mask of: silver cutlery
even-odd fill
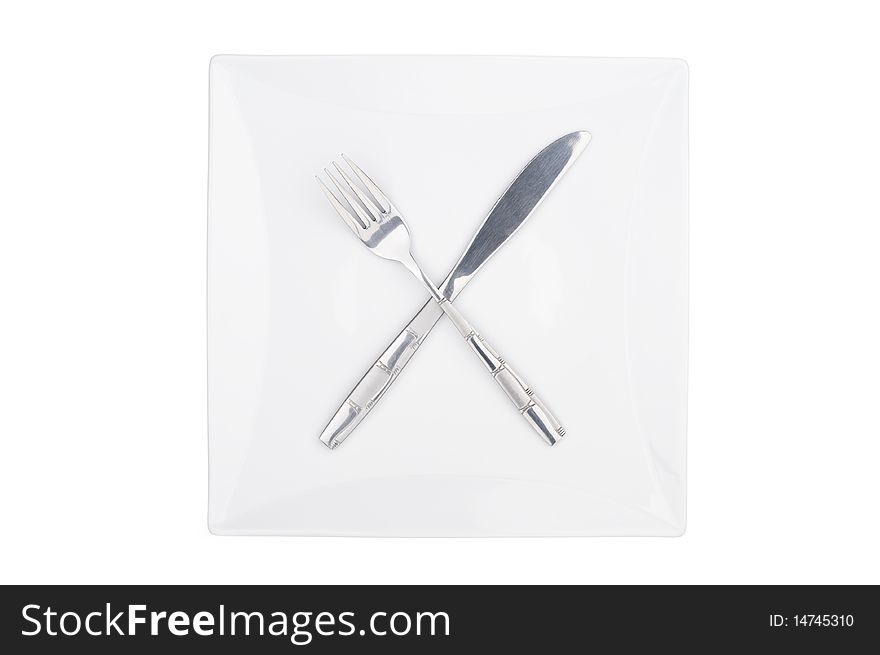
[[[447,299],[454,300],[491,256],[514,235],[591,141],[589,132],[577,131],[563,136],[549,144],[531,159],[499,198],[478,229],[458,261],[439,288]],[[431,298],[403,329],[361,378],[334,414],[320,436],[321,442],[331,449],[338,447],[356,428],[391,386],[444,313],[439,305]]]
[[[413,256],[409,229],[401,214],[386,195],[377,186],[353,161],[341,155],[362,186],[358,185],[339,163],[333,162],[337,175],[324,168],[324,173],[340,194],[338,198],[322,179],[316,177],[332,206],[353,232],[373,253],[385,259],[399,262],[422,283],[502,389],[531,427],[551,446],[557,443],[565,434],[564,428],[546,406],[472,326],[452,303],[423,272]]]

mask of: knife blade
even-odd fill
[[[592,136],[586,131],[578,131],[564,135],[544,148],[526,165],[496,202],[456,264],[439,289],[450,302],[457,297],[474,276],[508,239],[514,235],[587,146]],[[331,419],[321,434],[320,441],[332,450],[339,446],[355,429],[377,403],[396,379],[444,313],[435,301],[429,300],[386,349],[360,380]]]

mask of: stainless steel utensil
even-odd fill
[[[364,244],[375,254],[383,258],[399,262],[422,283],[474,352],[487,368],[494,379],[536,432],[551,446],[558,442],[565,433],[564,428],[546,406],[497,353],[490,347],[452,303],[423,272],[413,257],[409,230],[401,214],[390,200],[356,164],[343,155],[344,159],[363,188],[337,163],[333,163],[338,177],[325,168],[324,172],[342,197],[337,197],[322,179],[317,178],[334,209]]]
[[[491,256],[514,235],[591,141],[589,132],[579,131],[564,135],[549,144],[530,160],[495,203],[455,265],[439,288],[448,299],[454,300]],[[330,450],[336,448],[352,433],[397,379],[444,313],[432,298],[423,306],[364,374],[336,411],[321,434],[320,439]]]

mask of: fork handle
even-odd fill
[[[439,305],[468,344],[487,368],[494,379],[530,425],[552,447],[565,435],[565,429],[548,408],[497,353],[474,329],[467,320],[458,310],[433,284],[424,274],[413,259],[410,270],[421,279]]]
[[[475,332],[471,332],[466,339],[467,342],[487,368],[495,380],[533,429],[551,446],[557,443],[565,434],[564,427],[540,399],[481,336]]]

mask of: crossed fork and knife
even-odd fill
[[[563,136],[548,145],[531,160],[497,201],[453,269],[439,288],[425,275],[413,256],[409,229],[401,214],[388,197],[352,160],[342,155],[345,165],[333,161],[333,171],[325,168],[323,172],[330,184],[317,177],[331,205],[356,236],[377,256],[400,263],[426,287],[432,297],[407,325],[353,389],[323,431],[319,440],[332,450],[341,444],[354,430],[396,379],[443,314],[447,315],[460,334],[531,427],[552,447],[564,436],[565,430],[547,406],[479,334],[452,302],[489,258],[516,232],[589,143],[591,137],[588,132],[578,131]]]

